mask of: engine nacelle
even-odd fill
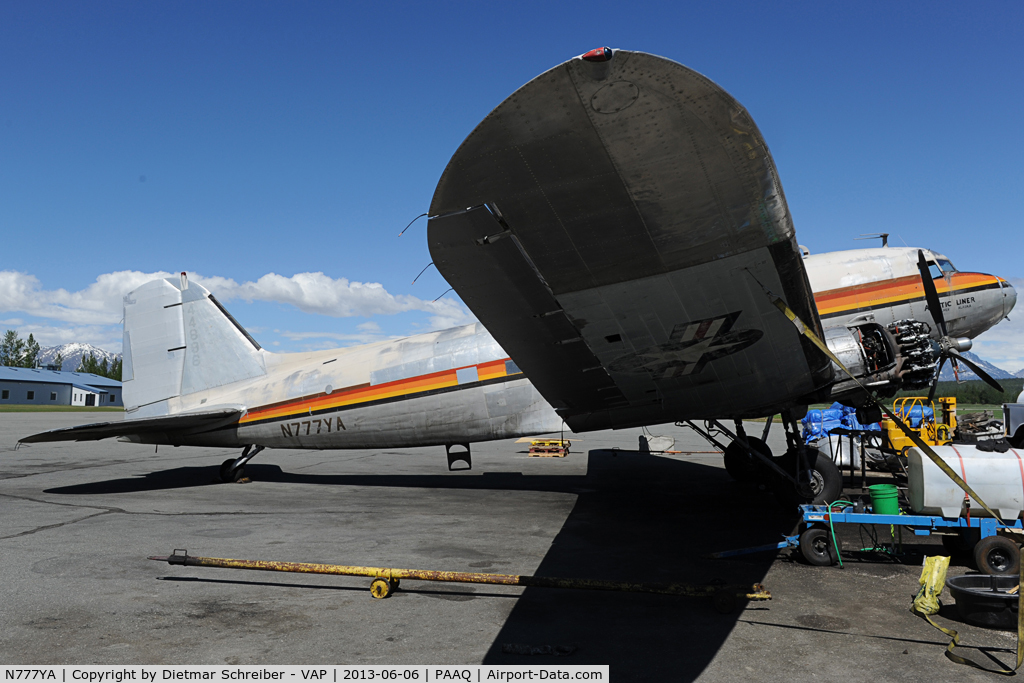
[[[929,337],[930,327],[925,323],[913,320],[902,320],[885,327],[873,322],[850,326],[838,326],[824,329],[825,341],[829,348],[857,380],[881,397],[893,396],[900,388],[916,389],[930,386],[939,352],[938,345]],[[857,408],[865,403],[867,396],[852,378],[833,363],[836,382],[832,387],[831,399]]]

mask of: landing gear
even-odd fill
[[[839,498],[842,491],[842,476],[837,466],[828,456],[806,446],[801,438],[795,417],[789,412],[783,414],[788,448],[782,456],[774,458],[765,441],[772,423],[767,422],[761,439],[746,436],[741,420],[736,419],[735,434],[716,420],[707,420],[703,430],[690,420],[676,424],[688,426],[723,452],[725,466],[730,475],[738,481],[762,482],[769,487],[784,506],[791,507],[804,503],[826,504]],[[731,440],[728,446],[722,444],[718,439],[724,435]]]
[[[237,482],[244,478],[244,467],[249,461],[265,448],[264,446],[254,445],[246,445],[240,457],[236,459],[230,458],[224,461],[221,466],[219,472],[221,481],[225,483],[232,483]]]
[[[782,467],[787,473],[795,474],[796,484],[791,480],[780,477],[774,477],[772,489],[778,499],[787,507],[808,503],[819,505],[827,504],[839,498],[842,492],[842,474],[831,458],[816,450],[806,448],[804,456],[804,466],[798,469],[800,458],[798,453],[789,451],[780,458]]]
[[[237,459],[229,458],[222,463],[219,474],[221,481],[225,483],[233,483],[238,481],[244,477],[244,467],[234,468],[234,465]]]
[[[772,488],[778,500],[787,508],[802,504],[824,505],[838,499],[842,492],[842,474],[832,459],[819,451],[807,447],[802,439],[795,419],[788,412],[783,414],[783,420],[786,428],[787,452],[779,459],[781,467],[790,476],[784,477],[773,477]]]

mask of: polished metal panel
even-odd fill
[[[456,373],[458,384],[466,384],[479,381],[478,370],[475,366],[458,369]]]
[[[865,365],[864,352],[857,338],[855,331],[843,326],[835,326],[824,329],[824,340],[828,347],[851,373],[856,377],[860,377],[865,374],[867,369]],[[834,370],[838,374],[840,369],[837,365]]]
[[[388,353],[381,356],[385,366],[371,371],[370,376],[371,386],[471,365],[508,356],[481,324],[470,325],[434,333],[429,342],[421,336],[415,336],[394,342],[394,350],[389,348]]]

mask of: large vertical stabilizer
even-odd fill
[[[180,280],[170,279],[149,282],[124,297],[124,335],[123,392],[126,409],[133,412],[139,409],[144,416],[172,413],[168,400],[193,394],[266,374],[263,352],[255,341],[228,313],[204,287],[188,281],[183,275]]]

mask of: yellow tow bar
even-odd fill
[[[174,565],[320,574],[373,577],[370,588],[372,597],[380,599],[385,598],[398,588],[401,579],[443,582],[489,584],[550,588],[639,592],[692,597],[711,597],[718,612],[729,613],[736,608],[738,600],[771,600],[771,595],[762,584],[755,584],[749,588],[738,586],[698,586],[676,583],[640,583],[585,579],[575,579],[504,574],[474,573],[324,564],[232,559],[191,556],[185,550],[176,549],[171,556],[163,557],[154,556],[149,559]]]

